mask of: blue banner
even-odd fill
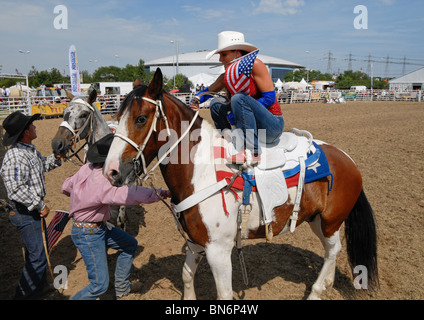
[[[72,93],[75,96],[79,96],[81,91],[80,84],[80,78],[78,62],[76,49],[74,45],[71,45],[69,49],[69,59],[70,77],[70,81],[71,85]]]

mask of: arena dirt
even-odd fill
[[[423,125],[424,119],[424,103],[404,102],[349,102],[345,104],[295,104],[282,106],[286,130],[297,128],[310,131],[316,139],[323,140],[344,150],[356,161],[363,175],[364,189],[375,212],[378,229],[378,256],[380,283],[381,288],[377,293],[369,294],[354,289],[351,274],[346,256],[344,237],[342,237],[343,248],[338,256],[335,282],[334,287],[324,292],[322,299],[359,299],[420,300],[424,298],[424,247],[423,243],[424,195]],[[264,240],[244,241],[243,246],[249,280],[248,286],[244,284],[236,251],[232,256],[234,298],[248,300],[298,300],[306,298],[322,266],[324,249],[307,224],[302,224],[294,233],[275,237],[270,244]],[[142,281],[143,287],[141,291],[125,298],[134,300],[169,299],[180,300],[183,292],[182,271],[186,249],[183,239],[177,230],[170,212],[161,202],[131,209],[129,232],[137,238],[139,245],[131,277],[132,281]],[[18,232],[11,224],[6,213],[0,211],[0,299],[12,299],[23,265],[22,241]],[[51,252],[51,266],[64,265],[69,273],[67,289],[47,296],[48,300],[67,299],[88,284],[85,266],[69,235],[71,226],[69,222],[63,235]],[[48,192],[46,202],[52,210],[69,210],[69,199],[60,193],[63,180],[77,171],[79,167],[67,161],[61,168],[46,174]],[[200,264],[195,281],[195,287],[198,299],[216,299],[215,283],[205,258]],[[62,119],[44,119],[36,122],[38,138],[33,142],[44,156],[51,153],[50,141]],[[100,298],[108,300],[114,299],[113,274],[117,253],[113,250],[108,250],[111,282],[108,292]],[[165,187],[159,171],[154,179],[156,187]],[[209,110],[202,110],[201,115],[210,121]]]

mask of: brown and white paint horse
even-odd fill
[[[162,74],[158,68],[149,86],[138,85],[126,98],[118,112],[119,125],[104,167],[104,173],[114,186],[119,186],[135,180],[151,161],[169,148],[169,144],[164,137],[170,131],[178,133],[181,140],[173,152],[171,161],[161,162],[160,167],[164,180],[172,194],[172,203],[178,204],[197,192],[217,183],[213,157],[213,148],[210,137],[216,135],[216,131],[211,124],[197,116],[190,108],[163,90]],[[322,291],[333,284],[335,275],[336,257],[341,248],[339,231],[344,221],[349,261],[352,268],[360,265],[366,267],[368,287],[378,286],[376,230],[373,212],[363,191],[361,174],[352,159],[342,151],[331,145],[322,145],[333,176],[333,188],[329,189],[329,177],[305,185],[300,207],[297,225],[307,221],[322,243],[325,250],[324,264],[308,298],[319,299]],[[233,299],[231,253],[237,233],[237,217],[242,198],[233,196],[235,191],[225,189],[223,193],[228,214],[223,209],[222,193],[218,192],[182,212],[179,218],[182,227],[190,240],[185,263],[183,267],[184,299],[195,299],[194,278],[198,264],[202,257],[200,253],[204,251],[213,274],[217,288],[218,299]],[[289,191],[289,199],[285,204],[275,208],[273,220],[271,224],[273,235],[278,235],[287,231],[288,220],[293,210],[294,197],[297,187],[291,187]],[[265,238],[265,228],[257,219],[258,213],[252,214],[259,206],[253,205],[251,217],[247,225],[247,238]],[[181,159],[189,152],[190,162],[173,161],[179,154]],[[187,130],[188,134],[184,138],[180,133]]]

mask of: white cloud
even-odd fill
[[[382,2],[384,4],[388,5],[392,5],[396,3],[396,0],[380,0],[380,2]]]
[[[304,0],[261,0],[258,7],[254,11],[255,14],[265,13],[269,13],[287,15],[292,15],[298,13],[298,8],[305,5]]]
[[[194,15],[202,18],[203,19],[211,19],[220,18],[224,16],[225,15],[231,15],[231,12],[225,12],[221,10],[207,9],[202,8],[200,7],[196,7],[188,5],[186,5],[182,7],[184,11],[185,11]]]
[[[174,54],[176,49],[169,41],[178,39],[180,52],[188,52],[206,48],[213,49],[216,45],[216,34],[223,30],[239,30],[245,33],[248,41],[263,49],[262,53],[306,65],[306,50],[310,50],[311,62],[315,54],[318,69],[321,64],[325,72],[326,64],[325,57],[329,50],[345,59],[350,51],[357,56],[365,57],[370,53],[374,56],[406,57],[420,59],[423,45],[421,41],[424,19],[420,14],[424,7],[424,0],[412,0],[414,10],[397,0],[356,1],[316,0],[269,0],[231,1],[219,0],[214,7],[200,1],[186,0],[161,2],[130,0],[108,0],[101,2],[97,0],[46,0],[42,1],[26,0],[0,0],[0,27],[3,45],[0,51],[0,62],[3,72],[14,72],[16,67],[21,72],[34,64],[38,70],[46,70],[51,67],[66,68],[69,44],[76,44],[81,69],[91,71],[100,66],[118,64],[115,54],[119,56],[119,65],[136,64],[140,58],[146,61]],[[369,10],[369,30],[354,30],[352,22],[356,16],[353,12],[354,5],[365,3]],[[68,30],[55,30],[53,23],[56,16],[53,11],[60,3],[68,8]],[[18,50],[31,51],[28,55],[19,54]],[[268,30],[264,34],[257,30]],[[98,63],[89,63],[95,59]],[[220,9],[225,4],[225,10]]]

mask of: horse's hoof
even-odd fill
[[[314,292],[313,292],[308,296],[307,300],[321,300],[320,296],[316,293]]]

